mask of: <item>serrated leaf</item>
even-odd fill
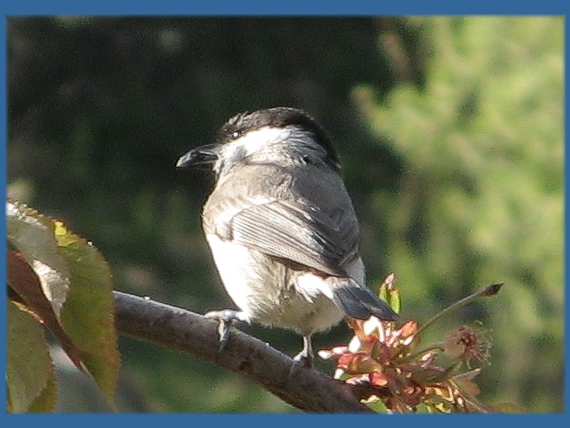
[[[31,410],[45,412],[53,411],[56,397],[52,391],[55,387],[55,372],[49,351],[49,347],[45,338],[43,329],[38,321],[32,315],[21,310],[12,302],[7,303],[7,359],[6,374],[8,399],[7,404],[9,412],[18,413],[26,412]]]
[[[26,259],[19,253],[9,250],[7,256],[7,273],[8,283],[11,289],[18,295],[26,309],[41,321],[53,334],[76,367],[81,370],[84,371],[81,361],[81,356],[80,352],[63,329],[60,323],[54,312],[53,307],[42,292],[40,281],[37,275],[28,263]]]
[[[30,406],[27,413],[43,413],[52,412],[56,409],[58,394],[58,384],[56,375],[55,374],[49,378],[46,386],[39,395]]]
[[[54,223],[50,218],[25,205],[8,199],[6,212],[7,220],[7,235],[9,243],[15,247],[25,258],[37,274],[44,294],[53,307],[54,312],[58,318],[70,288],[70,274],[66,262],[58,252],[57,242],[54,237]]]
[[[92,376],[111,405],[115,406],[113,397],[120,364],[114,321],[114,302],[110,269],[99,251],[90,243],[69,231],[61,221],[51,219],[24,205],[8,200],[7,207],[9,222],[9,242],[19,250],[32,267],[48,299],[58,296],[52,306],[61,323],[64,334],[56,334],[64,349],[76,365],[86,373]],[[14,272],[20,273],[26,269],[20,264]],[[70,346],[66,346],[60,339],[68,337]],[[57,331],[58,323],[50,323],[49,327]],[[53,288],[55,292],[50,293],[46,292],[46,285]],[[29,282],[33,283],[32,275],[28,275]],[[62,286],[61,282],[67,283],[69,287]],[[41,277],[47,275],[47,280]],[[44,315],[50,311],[43,311]]]
[[[112,276],[108,265],[99,251],[90,243],[69,231],[62,222],[57,221],[56,226],[56,232],[55,236],[58,243],[60,253],[65,259],[70,270],[72,283],[67,300],[62,310],[61,319],[63,327],[74,343],[81,350],[81,359],[111,405],[114,405],[114,391],[118,377],[120,359],[117,347],[117,340],[114,321],[114,300],[112,292]]]

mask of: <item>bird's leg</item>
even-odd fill
[[[304,345],[302,351],[297,354],[294,358],[294,361],[300,362],[304,366],[311,369],[314,356],[312,346],[311,335],[303,335],[303,343]]]
[[[249,322],[249,318],[242,312],[239,312],[228,309],[222,310],[210,311],[205,314],[205,317],[217,320],[219,321],[218,331],[219,337],[220,346],[219,350],[222,351],[224,348],[229,338],[229,329],[233,321]]]

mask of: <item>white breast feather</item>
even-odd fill
[[[288,268],[278,262],[260,263],[260,258],[266,257],[255,251],[229,241],[224,241],[214,234],[207,234],[206,236],[221,279],[228,294],[241,311],[251,320],[270,325],[292,329],[302,334],[308,334],[327,329],[341,321],[343,314],[330,299],[332,295],[324,279],[318,275],[308,272],[295,276],[291,283],[285,284],[285,272]]]

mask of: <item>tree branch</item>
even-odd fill
[[[119,333],[172,349],[177,349],[211,362],[239,374],[256,383],[287,403],[303,411],[310,412],[341,412],[345,413],[372,412],[368,407],[360,403],[349,385],[296,363],[289,357],[261,341],[234,328],[224,349],[220,353],[217,330],[218,322],[186,310],[143,298],[115,291],[116,309],[116,325]]]

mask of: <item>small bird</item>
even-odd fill
[[[227,121],[219,131],[216,143],[195,148],[177,159],[177,167],[200,166],[212,168],[216,176],[215,185],[202,210],[203,228],[216,266],[226,291],[240,310],[210,311],[205,315],[220,321],[220,339],[223,345],[228,338],[230,325],[233,321],[252,322],[289,329],[303,336],[304,349],[294,358],[310,368],[313,360],[312,335],[328,329],[342,320],[345,316],[365,320],[372,316],[393,322],[398,316],[390,307],[366,286],[364,264],[359,253],[360,239],[359,223],[341,174],[340,159],[330,139],[321,126],[305,112],[296,108],[278,107],[238,114]]]

